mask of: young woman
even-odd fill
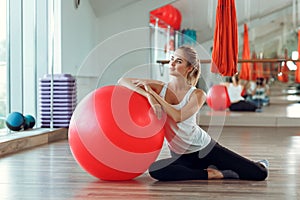
[[[268,163],[266,160],[254,162],[243,157],[225,148],[212,139],[206,132],[197,125],[196,120],[197,113],[205,102],[206,96],[202,90],[195,87],[200,75],[200,64],[197,53],[193,48],[186,46],[182,46],[176,50],[170,61],[170,82],[166,83],[160,81],[152,80],[124,78],[119,80],[119,84],[127,87],[139,93],[147,98],[158,118],[161,118],[163,111],[168,115],[165,127],[167,132],[165,134],[171,154],[171,158],[156,161],[150,166],[149,171],[150,175],[155,179],[162,181],[195,180],[222,179],[265,180],[268,174]]]
[[[239,76],[240,75],[236,74],[231,77],[232,82],[230,83],[223,83],[226,85],[231,104],[229,108],[230,111],[256,111],[257,107],[255,104],[245,100],[245,99],[242,95],[243,87],[240,83],[239,85]]]

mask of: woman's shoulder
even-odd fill
[[[189,98],[190,99],[192,98],[197,99],[197,102],[202,105],[206,100],[206,92],[203,90],[199,88],[195,88],[191,94]]]
[[[193,93],[197,96],[200,97],[206,96],[206,92],[203,90],[199,88],[195,88]]]

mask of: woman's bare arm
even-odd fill
[[[127,78],[121,78],[118,82],[118,84],[126,87],[138,93],[147,98],[152,108],[158,119],[160,119],[162,118],[162,114],[163,112],[161,106],[157,100],[144,89],[146,88],[141,87],[138,83],[142,81],[152,86],[149,87],[153,87],[153,90],[156,90],[158,93],[159,88],[163,87],[162,86],[162,82],[154,80],[143,79]]]
[[[165,112],[176,122],[180,122],[190,117],[195,113],[199,111],[199,110],[203,105],[206,99],[206,95],[203,90],[197,89],[192,93],[188,103],[181,109],[179,110],[175,108],[170,104],[167,102],[156,93],[150,88],[146,87],[146,89],[160,104]]]
[[[144,96],[144,97],[148,97],[148,93],[143,89],[140,87],[138,87],[132,82],[136,79],[130,78],[122,78],[118,80],[118,84],[126,87]],[[144,80],[147,81],[149,80]]]

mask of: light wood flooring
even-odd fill
[[[220,119],[219,113],[212,112],[206,106],[199,114],[199,124],[205,128],[213,137],[225,146],[253,160],[266,159],[270,161],[269,177],[264,181],[257,182],[253,181],[225,180],[195,181],[167,182],[158,182],[151,178],[147,172],[133,180],[111,182],[103,181],[91,176],[78,165],[71,154],[64,130],[58,130],[59,134],[37,135],[34,134],[23,139],[14,137],[24,133],[1,137],[0,149],[3,153],[0,157],[0,200],[86,200],[105,199],[132,200],[139,199],[146,200],[151,199],[164,200],[219,199],[242,200],[257,199],[295,200],[300,199],[300,112],[299,95],[282,95],[281,89],[275,89],[271,98],[271,105],[267,107],[260,113],[223,112]],[[168,153],[164,145],[160,158],[168,157]],[[32,144],[28,150],[28,144]],[[39,146],[33,148],[34,144]],[[213,126],[215,124],[222,126]]]
[[[158,182],[149,177],[147,172],[133,180],[129,181],[119,181],[113,182],[103,181],[93,177],[84,171],[75,161],[69,149],[68,141],[64,140],[46,145],[27,150],[0,158],[0,199],[18,200],[21,199],[40,200],[53,199],[61,200],[68,199],[107,199],[130,200],[141,199],[145,200],[150,199],[176,199],[180,200],[199,199],[276,199],[282,200],[285,199],[289,200],[300,199],[300,128],[275,127],[271,128],[253,127],[224,127],[221,133],[217,135],[217,139],[220,143],[241,154],[249,158],[256,160],[267,158],[270,162],[270,167],[269,176],[266,181],[257,182],[253,181],[226,180],[163,182]],[[168,155],[164,147],[160,158]]]

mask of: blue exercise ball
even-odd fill
[[[25,119],[23,115],[21,113],[17,112],[13,112],[9,114],[6,120],[6,126],[11,130],[15,131],[19,131],[24,128],[25,124]]]
[[[31,115],[26,115],[24,116],[25,120],[25,124],[24,129],[33,128],[35,124],[35,118]]]

